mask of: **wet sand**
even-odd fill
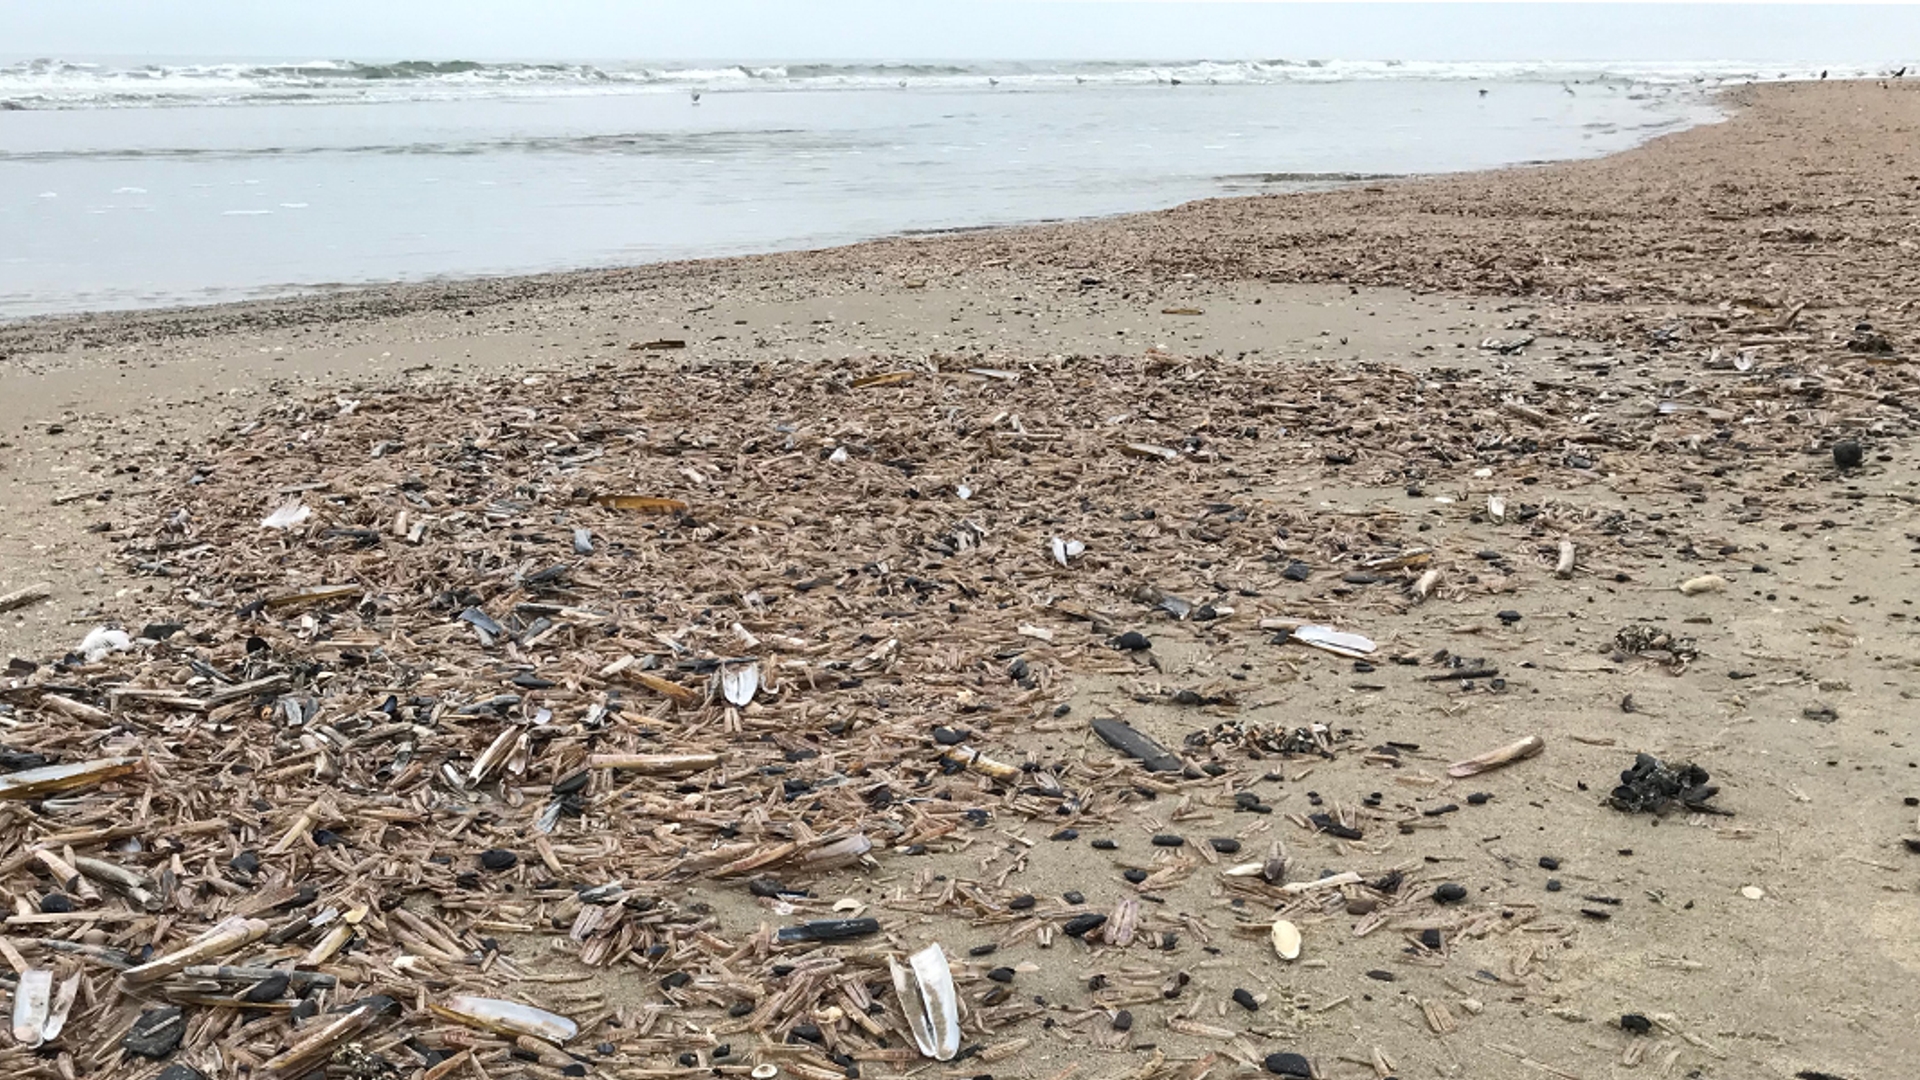
[[[1065,1009],[1059,1034],[1030,1019],[985,1041],[1035,1040],[993,1073],[1045,1077],[1084,1056],[1088,974],[1120,963],[1189,971],[1194,987],[1182,1001],[1140,1007],[1134,1048],[1096,1054],[1084,1076],[1127,1076],[1160,1051],[1183,1063],[1221,1045],[1164,1025],[1172,1014],[1241,1031],[1247,1048],[1307,1052],[1327,1077],[1372,1075],[1376,1048],[1404,1076],[1531,1075],[1515,1054],[1570,1075],[1872,1076],[1917,1050],[1909,989],[1920,970],[1919,860],[1898,839],[1914,832],[1920,765],[1909,698],[1916,648],[1911,353],[1920,321],[1920,83],[1781,85],[1731,93],[1732,119],[1599,161],[1192,205],[1160,214],[757,258],[370,292],[214,309],[41,321],[0,329],[1,592],[48,581],[54,598],[4,616],[0,651],[51,661],[104,619],[134,625],[181,610],[189,579],[139,573],[140,545],[179,504],[272,509],[231,469],[202,491],[187,481],[250,419],[281,402],[383,401],[396,391],[437,396],[479,413],[493,400],[539,404],[543,381],[648,366],[689,427],[723,440],[727,421],[675,396],[729,372],[1021,369],[1043,382],[1069,358],[1103,359],[1101,393],[1156,404],[1168,429],[1203,430],[1239,371],[1267,402],[1316,401],[1273,448],[1244,450],[1252,473],[1142,474],[1140,496],[1206,533],[1202,495],[1241,501],[1305,537],[1351,536],[1354,559],[1376,542],[1350,520],[1434,549],[1447,574],[1434,601],[1411,604],[1399,586],[1346,584],[1334,547],[1262,542],[1315,563],[1316,578],[1293,584],[1273,560],[1209,567],[1106,564],[1094,603],[1156,639],[1152,669],[1098,649],[1049,658],[1072,716],[1121,715],[1167,742],[1234,716],[1355,728],[1356,741],[1331,762],[1293,762],[1266,791],[1299,873],[1411,863],[1418,881],[1468,883],[1476,911],[1524,913],[1532,928],[1471,938],[1432,957],[1412,946],[1424,897],[1409,897],[1404,926],[1357,939],[1344,912],[1311,912],[1309,967],[1280,967],[1261,938],[1234,934],[1227,892],[1209,867],[1166,893],[1173,907],[1213,921],[1220,953],[1091,956],[1076,943],[1005,950],[995,962],[1037,961],[1016,987]],[[1507,684],[1461,691],[1268,642],[1258,617],[1332,619],[1400,654],[1494,657]],[[1735,816],[1628,816],[1599,802],[1637,750],[1708,766]],[[1037,894],[1082,887],[1097,907],[1127,892],[1112,860],[1078,843],[1050,843],[1044,819],[1015,826],[1033,843],[1013,884]],[[1196,783],[1192,818],[1148,802],[1102,823],[1141,861],[1156,830],[1235,835],[1250,824]],[[1284,820],[1386,788],[1417,825],[1341,842]],[[1618,629],[1651,622],[1696,637],[1701,657],[1676,677],[1647,660],[1608,655]],[[1173,621],[1131,597],[1138,584],[1192,590],[1252,591],[1224,624]],[[1547,754],[1479,781],[1439,780],[1448,761],[1530,732],[1547,739]],[[1006,520],[1023,542],[1069,525],[1154,549],[1164,535],[1085,511],[1068,523]],[[856,873],[814,885],[822,898],[894,891],[920,868],[882,860],[881,883]],[[1059,753],[1059,728],[1012,725],[989,744],[1004,755]],[[875,427],[930,403],[905,396],[812,420]],[[734,930],[768,917],[732,886],[700,886]],[[1166,699],[1175,689],[1232,686],[1238,707],[1204,712]],[[1416,435],[1444,430],[1470,453],[1484,430],[1483,457],[1421,458]],[[1550,548],[1564,534],[1595,553],[1570,580],[1553,575]],[[1392,742],[1418,746],[1405,773],[1363,764],[1363,749]],[[928,929],[957,952],[983,933],[946,911]],[[1838,473],[1830,451],[1840,437],[1866,443],[1866,467]],[[979,421],[1022,408],[1019,393],[979,390]],[[1550,508],[1541,522],[1490,516],[1488,497]],[[1235,986],[1274,996],[1254,1021],[1226,1001]],[[1674,585],[1705,573],[1726,579],[1720,591],[1684,597]],[[284,484],[295,459],[273,450],[259,468]],[[1217,397],[1182,399],[1182,363]],[[1252,786],[1269,766],[1235,758],[1233,775]],[[1424,816],[1484,788],[1491,804]],[[1625,1012],[1656,1018],[1644,1037],[1619,1030]],[[1456,1030],[1435,1033],[1421,1005],[1438,1003]],[[1051,397],[1033,416],[1075,417],[1071,401]],[[244,550],[248,532],[229,522],[206,526]],[[613,992],[635,1002],[658,992],[643,979]],[[941,869],[965,874],[975,858],[943,851]],[[687,342],[670,352],[631,348],[664,337]]]

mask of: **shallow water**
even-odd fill
[[[1195,198],[1609,153],[1715,115],[1705,96],[1687,79],[1611,77],[1565,85],[1550,71],[1490,81],[1463,70],[1333,78],[1154,82],[1116,65],[1096,73],[952,74],[789,75],[596,84],[580,80],[471,81],[472,70],[397,81],[389,77],[237,91],[234,79],[137,96],[103,90],[104,75],[35,96],[0,71],[0,93],[28,107],[0,112],[0,316],[219,301],[351,284],[542,271],[836,244],[886,234],[1089,216],[1165,207]]]

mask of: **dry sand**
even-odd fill
[[[195,579],[136,574],[140,546],[178,506],[272,508],[239,467],[187,485],[248,420],[286,402],[362,401],[377,416],[402,392],[462,410],[540,403],[556,382],[591,400],[596,369],[614,396],[641,392],[614,373],[655,369],[660,402],[701,442],[747,438],[712,395],[731,370],[767,380],[727,406],[757,417],[805,405],[810,437],[910,433],[943,400],[988,428],[1017,412],[1033,430],[1093,431],[1095,403],[1129,401],[1165,433],[1207,431],[1263,401],[1267,440],[1135,479],[1141,507],[1070,505],[1036,516],[1027,479],[1010,479],[991,570],[1008,587],[1006,617],[1087,639],[1045,660],[1072,718],[1118,715],[1177,749],[1185,733],[1228,719],[1354,729],[1354,741],[1331,761],[1221,759],[1277,813],[1250,821],[1208,780],[1149,801],[1110,806],[1072,842],[1047,842],[1053,821],[1005,822],[1033,844],[1006,886],[1047,897],[1077,887],[1102,911],[1133,891],[1118,870],[1169,859],[1146,845],[1153,832],[1285,840],[1297,876],[1404,865],[1415,882],[1467,884],[1469,910],[1528,925],[1449,940],[1437,957],[1411,947],[1421,918],[1458,919],[1410,893],[1400,924],[1361,938],[1338,909],[1307,914],[1308,963],[1283,967],[1260,938],[1240,935],[1213,865],[1156,895],[1212,926],[1218,952],[1099,953],[1070,941],[1003,948],[990,963],[1038,963],[1014,984],[1049,1010],[980,1041],[1034,1040],[1011,1058],[951,1075],[1179,1075],[1187,1062],[1235,1044],[1165,1027],[1176,1011],[1239,1032],[1246,1048],[1305,1052],[1326,1077],[1369,1077],[1376,1048],[1404,1076],[1889,1076],[1920,1049],[1920,861],[1898,838],[1919,831],[1920,759],[1912,717],[1917,479],[1908,359],[1920,328],[1920,84],[1786,85],[1731,93],[1732,119],[1597,161],[1395,183],[1314,195],[1216,201],[1130,218],[727,261],[369,292],[213,309],[44,321],[0,328],[1,591],[48,581],[54,598],[5,616],[0,651],[49,662],[102,619],[137,624],[181,610]],[[1325,618],[1421,659],[1442,648],[1499,665],[1505,689],[1418,681],[1433,665],[1356,673],[1350,662],[1267,641],[1259,616]],[[1637,750],[1708,767],[1733,817],[1625,815],[1600,801]],[[1180,999],[1137,1006],[1132,1049],[1089,1052],[1088,975],[1130,967],[1191,974]],[[1447,573],[1433,601],[1339,578],[1369,548],[1429,545]],[[1007,758],[1105,755],[1076,727],[1012,722],[981,743]],[[1681,674],[1607,652],[1617,630],[1646,622],[1694,636],[1701,656]],[[1052,601],[1076,600],[1155,639],[1153,668],[1104,649]],[[823,898],[911,895],[922,867],[883,852],[879,870],[812,883]],[[1478,780],[1439,781],[1447,761],[1527,734],[1545,738],[1546,754]],[[1386,793],[1363,841],[1339,841],[1286,820],[1317,811],[1309,795],[1350,808]],[[1086,583],[1041,581],[1045,536],[1074,528],[1091,540]],[[1132,597],[1140,584],[1235,605],[1219,623],[1173,622]],[[949,377],[866,397],[821,395],[834,376],[926,367]],[[991,452],[926,444],[926,470],[1015,469],[1022,445],[1011,437]],[[736,885],[694,885],[729,935],[768,918]],[[264,452],[259,467],[274,480],[356,476],[343,460]],[[959,952],[993,933],[946,909],[911,931]],[[206,528],[228,561],[277,559],[238,518]],[[1210,535],[1210,502],[1247,508],[1252,549]],[[898,478],[876,462],[855,462],[875,502],[903,514]],[[607,976],[613,1001],[658,1001],[657,974]],[[1866,442],[1866,468],[1838,474],[1828,451],[1840,435]],[[1559,581],[1550,554],[1561,534],[1583,544],[1582,572]],[[979,850],[934,852],[940,873],[983,876]],[[1168,692],[1225,687],[1235,707],[1177,706]],[[1028,389],[965,382],[967,366],[1021,371]],[[1487,496],[1546,508],[1534,521],[1489,519]],[[1400,771],[1362,761],[1365,747],[1415,744]],[[720,505],[731,481],[713,479],[665,493]],[[1292,583],[1262,550],[1314,563],[1314,579]],[[1229,551],[1231,562],[1167,556],[1184,542]],[[1709,572],[1727,589],[1684,597],[1674,585]],[[1236,986],[1271,997],[1255,1015],[1227,1002]],[[794,491],[840,507],[819,470]],[[1659,1018],[1644,1037],[1615,1026],[1624,1012]],[[1509,396],[1548,413],[1545,425],[1500,409]],[[34,727],[23,708],[6,742],[31,747]],[[655,338],[685,338],[684,352],[631,351]],[[722,447],[681,465],[716,477]],[[1442,1008],[1456,1030],[1434,1034],[1421,1004]],[[1653,416],[1660,400],[1725,411]],[[851,529],[835,558],[857,560],[865,534]],[[1421,457],[1426,432],[1462,456]],[[1479,345],[1538,334],[1510,356]],[[665,484],[675,475],[639,462],[630,475]],[[885,621],[849,591],[860,620]],[[1165,528],[1136,516],[1157,503]]]

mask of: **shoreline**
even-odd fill
[[[540,271],[302,287],[291,292],[235,300],[47,313],[0,320],[0,363],[11,354],[46,351],[60,340],[104,344],[169,334],[201,335],[347,319],[360,320],[638,287],[659,282],[767,271],[766,263],[844,255],[851,259],[864,252],[894,254],[901,245],[1001,239],[1013,241],[1079,227],[1151,225],[1156,219],[1196,207],[1250,200],[1320,195],[1372,185],[1425,183],[1451,177],[1486,176],[1601,160],[1615,155],[1515,162],[1498,168],[1457,173],[1301,174],[1301,188],[1277,192],[1252,190],[1193,199],[1164,208],[1003,224],[968,225],[924,230],[913,229],[822,247],[795,247],[639,263],[620,263]],[[1622,153],[1631,153],[1661,139],[1725,122],[1735,111],[1725,105],[1734,86],[1691,91],[1716,108],[1717,116],[1655,135]],[[1247,179],[1292,174],[1251,173]]]

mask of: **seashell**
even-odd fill
[[[1679,591],[1684,595],[1692,596],[1710,592],[1717,592],[1725,590],[1728,584],[1727,580],[1718,575],[1708,574],[1689,579],[1678,586]]]
[[[1346,658],[1362,659],[1374,652],[1377,646],[1372,640],[1358,634],[1339,631],[1327,626],[1308,625],[1294,628],[1289,639]]]
[[[53,982],[53,971],[41,968],[29,968],[18,975],[12,1019],[12,1032],[14,1040],[24,1047],[38,1048],[46,1039],[45,1028],[50,1014]]]
[[[946,956],[937,942],[909,957],[910,968],[902,966],[890,956],[889,965],[897,996],[910,1027],[917,1047],[923,1055],[941,1061],[952,1060],[958,1051],[960,1037],[957,995]]]
[[[510,1036],[528,1035],[562,1045],[576,1036],[579,1031],[575,1022],[563,1016],[516,1002],[465,995],[454,995],[444,1005],[429,1005],[434,1013],[469,1026]]]
[[[1291,922],[1285,919],[1277,919],[1272,926],[1270,936],[1275,951],[1282,959],[1290,961],[1298,958],[1302,948],[1302,936],[1300,930]]]
[[[743,708],[751,702],[760,686],[760,670],[757,662],[743,665],[723,667],[721,671],[722,695],[729,704]]]

